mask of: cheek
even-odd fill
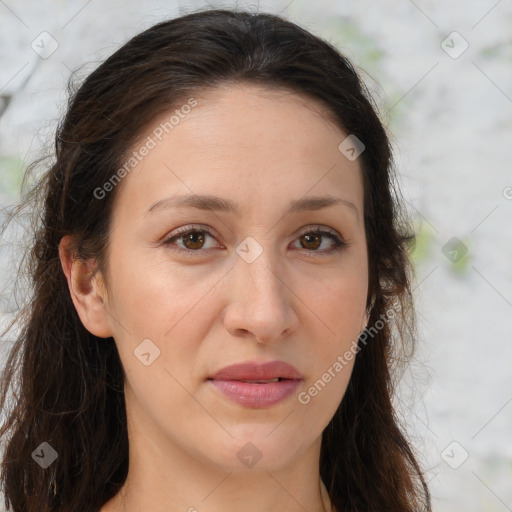
[[[113,270],[113,281],[115,285],[112,307],[125,321],[127,330],[145,336],[163,337],[183,320],[209,288],[203,277],[198,276],[194,279],[193,272],[177,267],[157,253],[159,249],[153,249],[155,256],[149,257],[143,253],[130,255],[123,258],[118,258],[118,263]]]
[[[315,316],[315,332],[311,334],[315,342],[315,361],[312,380],[316,383],[316,389],[311,389],[311,399],[322,403],[325,408],[333,413],[335,409],[331,410],[332,405],[339,402],[342,398],[350,377],[357,353],[358,336],[361,332],[367,294],[367,282],[366,265],[355,265],[349,269],[334,273],[332,278],[328,282],[324,280],[311,296],[312,300],[308,305]]]
[[[302,410],[301,429],[304,429],[304,435],[307,431],[310,436],[318,436],[331,420],[343,399],[350,379],[356,355],[351,351],[348,357],[344,356],[351,342],[338,339],[336,343],[325,344],[323,349],[316,359],[315,370],[311,372],[311,376],[304,384],[297,396],[299,414]]]
[[[117,261],[112,270],[112,282],[116,284],[109,299],[109,310],[114,321],[115,339],[126,371],[132,368],[139,371],[140,361],[136,358],[139,347],[143,348],[145,343],[150,353],[151,358],[155,357],[155,363],[172,371],[176,360],[181,361],[180,368],[190,370],[189,363],[193,362],[196,349],[196,341],[201,339],[202,330],[201,325],[206,324],[207,320],[204,316],[199,318],[196,312],[199,308],[204,314],[204,308],[200,307],[207,291],[212,285],[202,280],[192,281],[186,272],[177,272],[168,262],[154,261],[133,254]]]
[[[331,272],[329,278],[320,280],[316,286],[313,282],[308,282],[310,300],[308,304],[317,317],[322,320],[324,329],[328,335],[328,339],[336,343],[351,335],[356,335],[360,332],[366,303],[368,282],[366,265],[354,264],[356,265],[347,265],[340,269]]]
[[[132,255],[120,261],[112,274],[116,286],[113,291],[112,312],[116,319],[115,338],[126,377],[126,383],[132,398],[131,405],[140,419],[141,414],[157,423],[171,424],[171,418],[179,416],[184,418],[193,417],[204,412],[191,397],[189,392],[193,387],[193,377],[199,349],[209,325],[205,305],[213,309],[214,305],[205,294],[213,285],[211,281],[191,280],[186,272],[176,272],[168,262],[153,262],[148,258],[137,258]]]

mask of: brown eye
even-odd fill
[[[301,239],[305,240],[306,246],[303,248],[310,250],[316,250],[321,244],[322,238],[321,234],[320,236],[316,234],[304,234],[306,235],[302,235]]]
[[[203,233],[198,231],[190,233],[186,235],[182,235],[181,237],[186,248],[192,250],[201,249],[205,241],[205,237]]]
[[[215,240],[213,234],[205,228],[186,228],[180,230],[174,235],[163,241],[163,245],[176,245],[180,251],[188,252],[191,254],[195,252],[200,253],[204,249],[204,245],[207,244],[207,236],[213,240]]]
[[[308,250],[312,254],[316,253],[325,255],[348,246],[348,243],[345,241],[333,231],[319,228],[319,229],[305,232],[296,240],[300,242],[300,247],[306,250],[305,254],[308,254]],[[326,238],[332,241],[331,246],[323,249],[319,249]]]
[[[161,243],[168,246],[176,245],[175,249],[189,255],[199,255],[203,254],[204,250],[215,248],[214,246],[204,247],[208,244],[207,236],[215,242],[215,237],[211,231],[205,227],[184,227],[174,232],[175,234]],[[296,239],[300,243],[300,247],[294,247],[303,249],[306,255],[312,255],[316,253],[320,255],[325,255],[344,248],[349,245],[336,232],[325,229],[318,229],[305,232]],[[330,247],[320,248],[326,239],[331,241]]]

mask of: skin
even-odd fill
[[[61,260],[75,306],[85,327],[98,337],[114,337],[125,372],[125,391],[130,449],[129,473],[124,489],[104,506],[101,512],[150,510],[157,511],[330,511],[328,495],[318,473],[322,434],[344,396],[353,366],[353,359],[307,404],[300,403],[296,393],[308,390],[352,344],[367,323],[365,309],[368,285],[367,251],[363,217],[363,181],[359,160],[349,161],[337,148],[347,135],[328,119],[322,106],[309,98],[285,91],[238,83],[211,90],[196,98],[199,104],[122,180],[114,208],[106,274],[90,273],[94,263],[71,259],[67,251],[68,236],[61,241]],[[250,360],[264,362],[279,359],[295,366],[304,378],[297,392],[282,402],[264,409],[252,409],[234,403],[207,385],[206,378],[227,365]],[[238,203],[239,214],[190,208],[161,208],[145,214],[154,203],[172,195],[213,194]],[[289,201],[312,196],[336,196],[354,204],[359,214],[343,204],[294,213],[287,212]],[[212,228],[213,237],[203,232],[204,240],[177,239],[170,245],[160,244],[180,227],[200,224]],[[334,245],[330,237],[309,238],[302,235],[317,227],[335,229],[349,245],[329,254],[323,252]],[[253,237],[264,252],[250,264],[235,251],[247,236]],[[147,338],[161,351],[159,357],[146,367],[133,352]],[[236,455],[249,441],[258,449],[261,459],[249,468]],[[142,142],[170,113],[166,112],[139,138]],[[183,255],[188,246],[191,257]]]

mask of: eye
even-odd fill
[[[199,250],[204,248],[205,241],[207,237],[214,239],[213,233],[205,227],[194,227],[187,226],[175,230],[174,235],[161,242],[165,245],[170,245],[178,241],[183,242],[183,247],[178,246],[179,250],[190,253],[199,251]]]
[[[317,230],[310,230],[302,233],[297,240],[301,243],[301,244],[309,253],[313,252],[314,253],[329,254],[335,251],[340,250],[349,245],[335,232],[331,230],[318,228]],[[333,242],[330,248],[321,250],[317,250],[326,238],[330,239]]]
[[[214,240],[215,236],[210,229],[204,226],[193,227],[191,226],[185,226],[174,231],[172,235],[161,243],[166,246],[177,245],[177,250],[190,255],[200,254],[202,249],[215,248],[213,247],[204,247],[208,237]],[[306,251],[306,253],[310,253],[329,254],[335,251],[340,250],[348,245],[335,231],[324,228],[324,229],[319,228],[316,230],[308,230],[299,235],[297,240]],[[330,248],[318,250],[322,245],[325,239],[329,239],[332,243]]]

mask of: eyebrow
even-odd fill
[[[194,208],[207,211],[215,211],[231,213],[238,215],[240,211],[237,204],[227,199],[211,195],[195,195],[175,196],[160,200],[153,204],[147,211],[145,215],[158,210],[185,207]],[[352,203],[344,199],[330,195],[325,196],[312,196],[294,200],[289,203],[289,213],[296,213],[302,211],[318,210],[324,208],[336,205],[345,205],[354,213],[357,219],[359,219],[359,212],[356,206]]]

